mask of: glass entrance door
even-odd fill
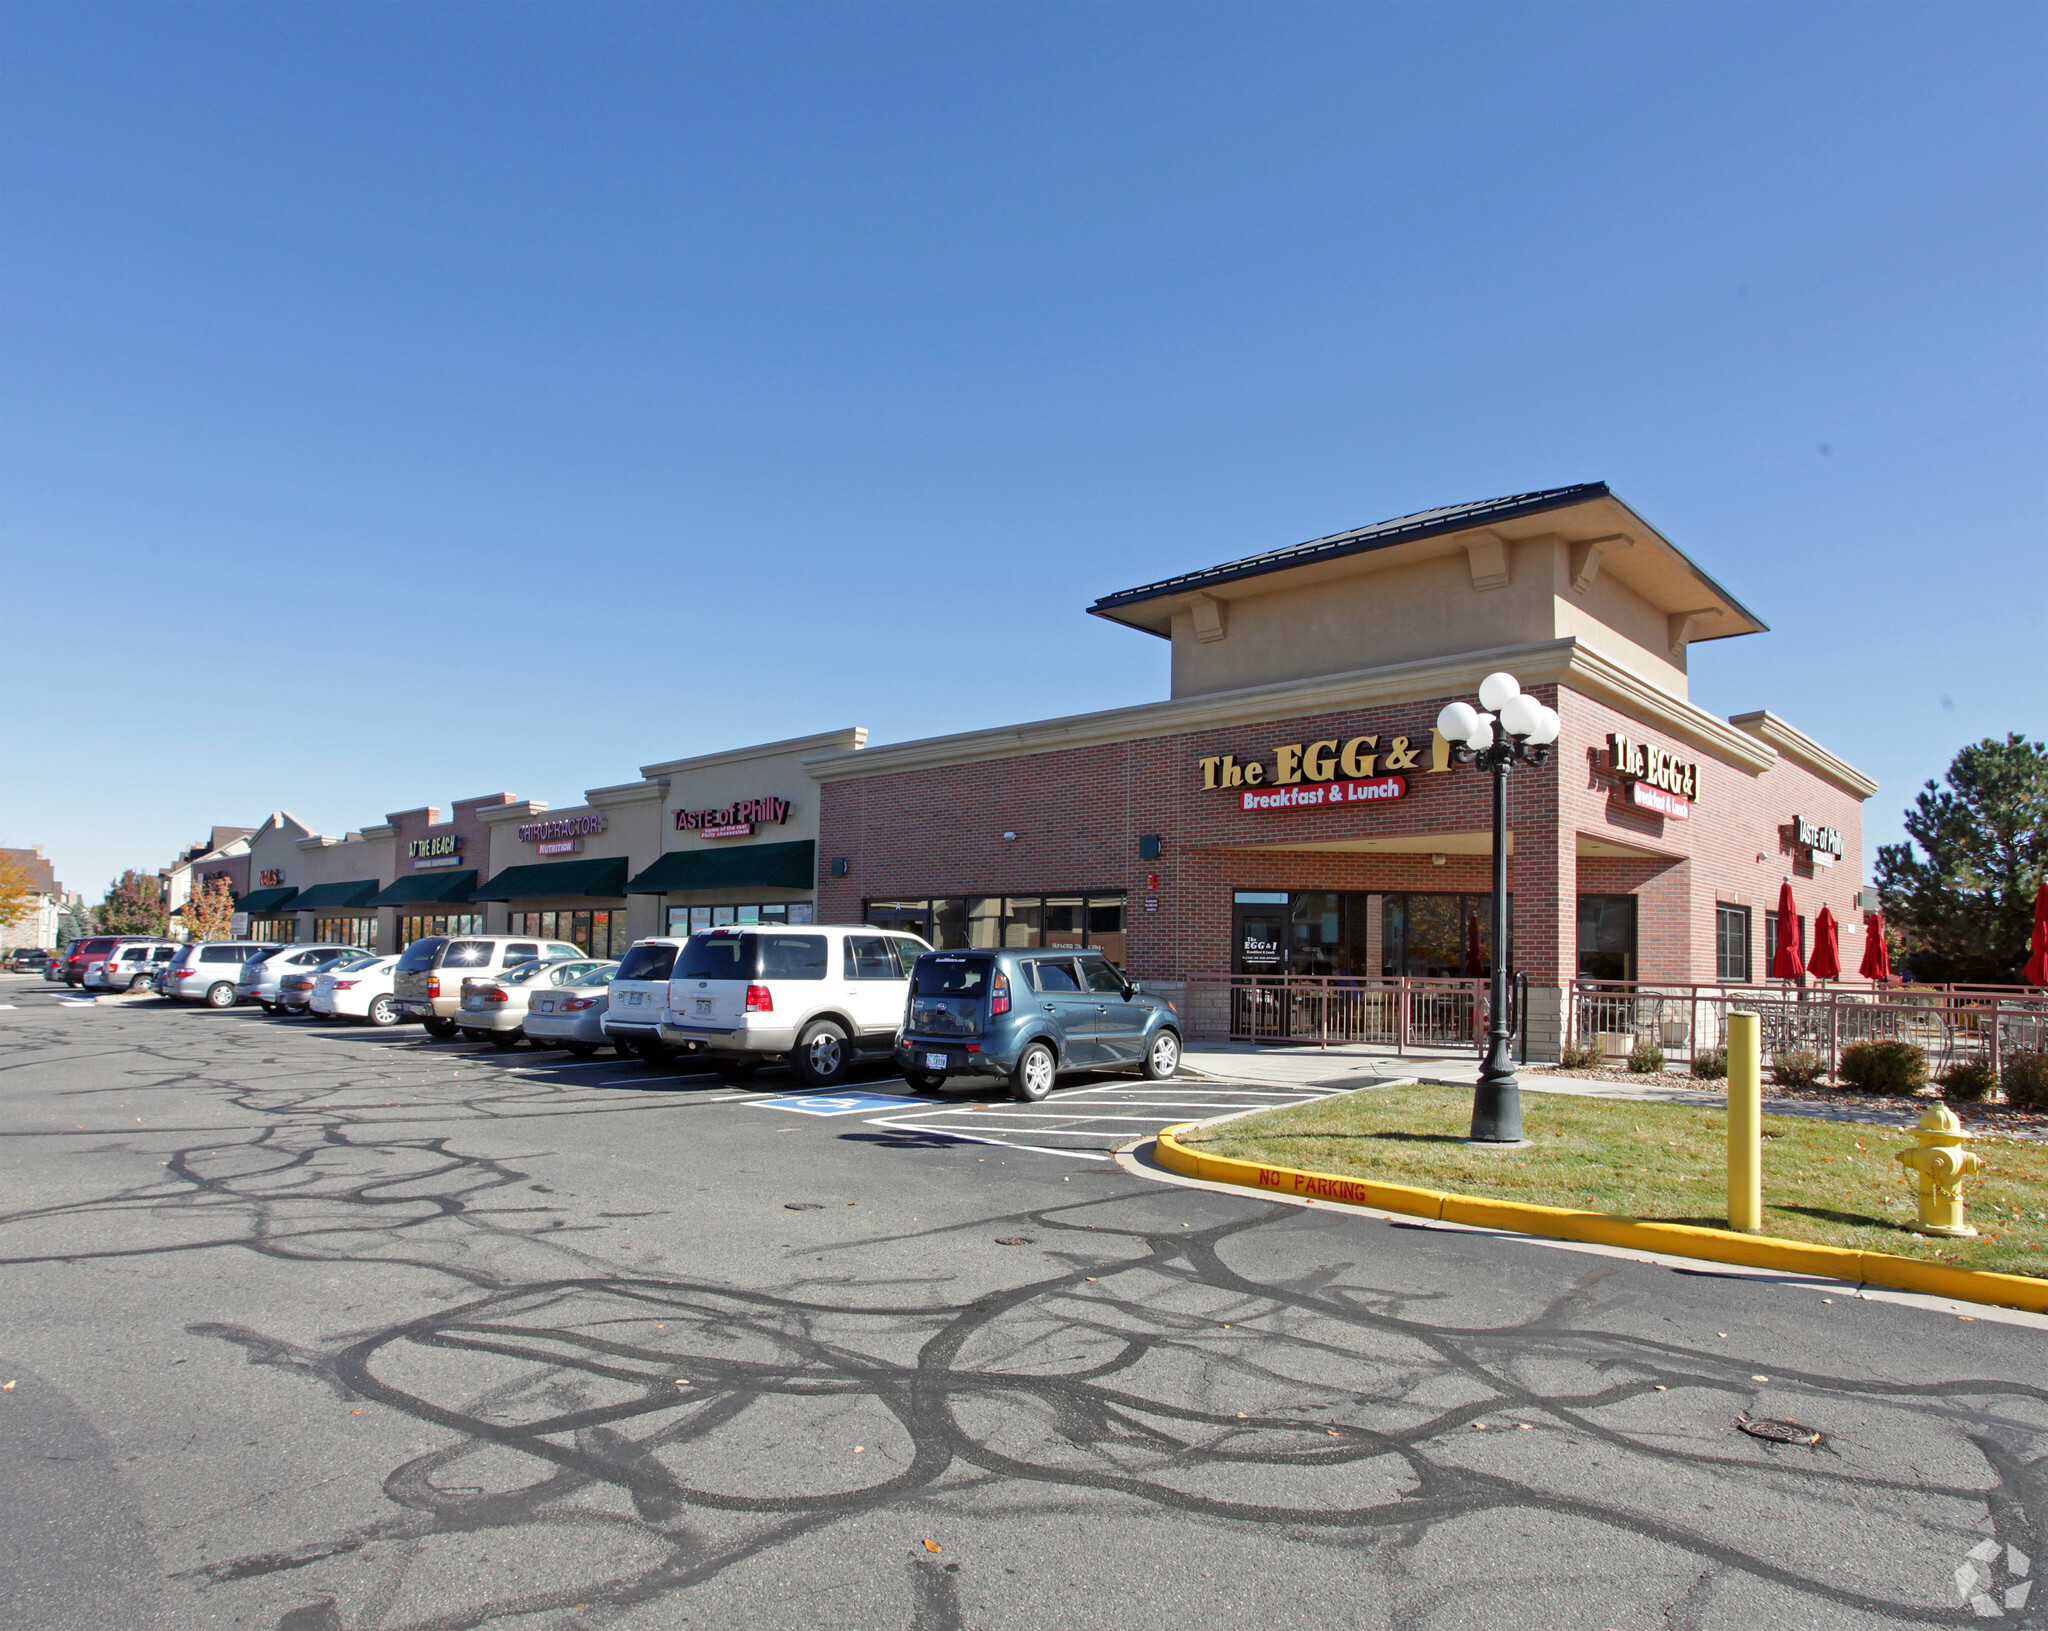
[[[1235,972],[1241,975],[1283,974],[1286,970],[1290,895],[1286,892],[1238,891],[1234,898],[1234,922]]]

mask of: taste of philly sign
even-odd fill
[[[1689,819],[1699,788],[1699,764],[1678,760],[1673,754],[1618,734],[1609,734],[1610,769],[1627,783],[1629,801],[1632,805],[1675,819]]]
[[[786,824],[792,808],[791,802],[773,796],[740,800],[719,808],[694,810],[678,809],[673,812],[675,830],[694,831],[700,838],[711,839],[752,835],[760,823]]]
[[[1431,728],[1427,748],[1410,745],[1424,740],[1423,734],[1382,736],[1376,733],[1339,739],[1281,744],[1271,750],[1271,768],[1262,756],[1241,763],[1233,754],[1198,758],[1203,790],[1237,790],[1243,811],[1297,809],[1396,800],[1406,796],[1410,772],[1440,773],[1451,768],[1449,743]]]

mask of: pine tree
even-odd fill
[[[1989,738],[1960,750],[1945,775],[1946,789],[1930,780],[1903,819],[1912,843],[1880,846],[1875,874],[1889,925],[1897,929],[1913,978],[1934,982],[2016,984],[2028,954],[2034,896],[2048,868],[2048,747],[2013,732],[2002,742]]]

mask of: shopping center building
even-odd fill
[[[1771,712],[1715,716],[1687,700],[1690,645],[1765,632],[1760,620],[1600,483],[1415,514],[1110,595],[1090,612],[1171,644],[1171,698],[1162,702],[817,757],[806,766],[822,787],[820,909],[826,920],[897,923],[947,944],[1098,943],[1148,983],[1191,979],[1469,977],[1489,971],[1490,778],[1454,761],[1433,723],[1446,701],[1473,698],[1484,676],[1505,670],[1563,718],[1550,762],[1509,778],[1510,966],[1528,978],[1531,1056],[1557,1046],[1566,992],[1575,977],[1708,984],[1763,978],[1781,882],[1791,881],[1802,939],[1824,903],[1842,924],[1847,967],[1859,958],[1861,806],[1876,784]]]
[[[867,921],[908,928],[941,946],[1095,944],[1147,983],[1473,979],[1490,971],[1491,786],[1434,732],[1439,709],[1503,670],[1562,717],[1549,763],[1513,771],[1508,787],[1509,967],[1527,980],[1530,1054],[1553,1050],[1574,979],[1722,985],[1764,978],[1781,883],[1791,883],[1802,945],[1823,904],[1842,925],[1844,965],[1860,959],[1861,806],[1876,784],[1772,712],[1715,716],[1687,698],[1692,644],[1765,632],[1757,617],[1598,482],[1422,513],[1110,594],[1087,610],[1171,647],[1171,696],[1154,703],[878,747],[858,728],[659,763],[564,810],[503,793],[387,814],[383,822],[330,839],[280,811],[238,844],[249,932],[391,950],[436,932],[528,933],[615,956],[636,938],[731,923]]]

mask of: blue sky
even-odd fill
[[[503,789],[563,805],[654,760],[861,722],[883,741],[1162,697],[1166,646],[1082,615],[1099,593],[1432,505],[1600,478],[1773,625],[1773,634],[1694,647],[1694,700],[1723,713],[1768,706],[1882,780],[1865,822],[1873,847],[1961,743],[2012,728],[2044,736],[2043,214],[2048,7],[2016,5],[14,6],[0,10],[0,508],[11,698],[0,841],[45,844],[65,880],[96,895],[121,865],[155,866],[212,823],[253,823],[279,805],[333,833],[414,805]]]

